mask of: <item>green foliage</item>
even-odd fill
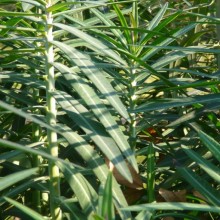
[[[168,4],[164,1],[120,1],[28,0],[1,0],[0,11],[0,155],[1,170],[0,189],[1,219],[69,219],[138,219],[161,219],[165,217],[174,217],[178,219],[219,219],[219,188],[220,178],[219,163],[220,159],[219,144],[219,81],[219,36],[218,1],[209,3],[204,0],[173,1]],[[141,178],[139,182],[135,179],[135,175]],[[109,170],[108,164],[115,167]]]

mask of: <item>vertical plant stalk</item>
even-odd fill
[[[148,202],[151,203],[155,201],[155,151],[153,143],[152,143],[148,146],[147,159],[147,179],[148,197]]]
[[[41,209],[42,205],[41,204],[41,200],[42,194],[41,196],[41,191],[37,189],[34,189],[32,195],[32,203],[35,210],[39,213],[41,213]],[[38,125],[34,123],[33,122],[32,129],[32,140],[33,142],[37,142],[40,141],[41,135],[41,127]],[[33,155],[33,159],[32,164],[33,162],[33,167],[40,167],[42,157],[38,155]],[[40,101],[39,100],[39,89],[35,89],[33,90],[33,94],[34,100]],[[42,10],[37,8],[36,9],[36,13],[41,14],[42,12]],[[42,43],[40,42],[36,42],[36,46],[39,47],[43,46],[42,45]],[[38,114],[40,113],[39,109],[35,109],[33,113]],[[35,69],[35,72],[36,76],[40,73],[39,69]],[[41,56],[41,52],[37,52],[37,56]],[[38,32],[37,35],[38,38],[40,36]],[[39,176],[41,171],[39,170],[39,172],[38,170]],[[40,64],[38,61],[37,64]]]
[[[136,89],[136,85],[135,72],[134,65],[132,65],[130,73],[131,80],[130,91],[129,89],[130,97],[130,110],[134,110],[136,105],[136,94],[135,96]],[[130,120],[131,118],[130,127],[130,140],[129,138],[130,145],[132,150],[135,150],[136,144],[136,128],[137,122],[136,113],[130,113]]]
[[[33,190],[32,197],[32,201],[33,207],[37,212],[41,213],[41,193],[38,189],[34,189],[36,190]],[[39,125],[33,124],[32,127],[32,138],[33,142],[35,142],[39,141],[40,137],[40,135],[41,131]],[[39,167],[40,165],[40,159],[41,157],[37,155],[33,155],[33,167]],[[41,172],[39,171],[38,171],[39,173]],[[38,92],[37,90],[36,92]],[[38,111],[37,112],[38,114]]]
[[[54,51],[52,43],[53,39],[53,25],[52,27],[53,20],[52,13],[48,12],[46,15],[46,69],[47,83],[46,81],[47,87],[46,91],[47,107],[47,123],[52,126],[56,125],[56,102],[54,98],[51,94],[55,89],[55,81],[54,68],[52,64],[54,60]],[[56,203],[57,199],[60,195],[60,178],[59,169],[53,161],[49,161],[49,165],[50,187],[50,209],[51,215],[53,220],[62,220],[62,215],[61,210],[57,202]],[[57,133],[48,129],[47,131],[48,145],[49,150],[51,155],[58,158],[58,152]],[[47,0],[47,7],[53,6],[52,0]]]
[[[216,17],[219,18],[220,18],[220,0],[216,0]],[[220,24],[217,24],[216,30],[217,34],[217,38],[219,41],[220,43]],[[219,71],[220,69],[220,54],[217,55],[217,61]]]
[[[136,105],[136,101],[137,97],[135,93],[136,93],[136,88],[137,84],[136,79],[136,72],[135,61],[132,60],[130,66],[130,83],[131,81],[129,93],[130,97],[130,110],[134,110]],[[130,113],[130,120],[131,118],[130,127],[130,145],[132,150],[135,150],[136,146],[137,136],[136,128],[137,122],[137,117],[136,113]],[[132,28],[137,28],[138,26],[138,5],[136,1],[133,3],[132,9],[132,13],[131,17],[130,15]],[[133,44],[136,45],[138,37],[133,31],[131,34]],[[131,47],[132,53],[136,55],[136,47]]]

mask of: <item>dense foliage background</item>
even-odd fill
[[[28,0],[0,0],[0,114],[0,192],[0,219],[56,219],[91,219],[95,220],[112,219],[162,220],[184,219],[220,219],[220,172],[219,165],[220,157],[219,114],[220,98],[219,93],[220,59],[219,54],[220,26],[220,1],[193,0],[175,1],[124,1]]]

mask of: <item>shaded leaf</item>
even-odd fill
[[[75,27],[62,24],[58,23],[54,23],[53,25],[62,29],[63,30],[65,30],[70,33],[76,36],[94,46],[104,55],[112,58],[116,61],[124,65],[126,65],[125,61],[112,50],[100,41],[97,39],[87,34],[76,28]]]
[[[218,206],[220,205],[220,192],[215,189],[207,182],[195,173],[189,169],[185,168],[178,168],[178,171],[184,178],[190,184],[198,191],[212,204]]]
[[[38,168],[30,168],[32,169],[23,170],[19,172],[14,173],[1,178],[0,179],[0,191],[1,191],[6,188],[12,185],[29,177],[34,174],[38,171]]]
[[[5,200],[13,205],[19,209],[23,212],[27,214],[31,219],[38,220],[44,220],[49,218],[46,218],[41,215],[35,211],[24,205],[23,205],[20,203],[14,200],[7,197],[4,197]]]
[[[118,171],[116,167],[114,167],[113,171],[113,175],[119,184],[127,187],[133,189],[143,189],[143,182],[139,173],[137,173],[131,165],[127,162],[126,163],[131,174],[132,178],[132,180],[134,181],[130,182],[121,175],[119,171]],[[107,166],[109,163],[109,161],[106,157],[105,159]]]
[[[63,173],[65,178],[69,184],[74,193],[75,193],[78,200],[83,210],[87,215],[91,215],[91,214],[96,212],[96,208],[98,197],[97,193],[95,191],[91,185],[89,183],[82,175],[82,174],[76,172],[76,171],[73,167],[69,165],[65,165],[59,162],[57,162],[58,167],[62,170]]]
[[[55,91],[57,92],[53,92],[53,94],[55,98],[58,103],[67,113],[73,121],[75,121],[85,132],[88,136],[90,138],[94,141],[100,149],[112,162],[117,167],[120,172],[128,181],[132,181],[132,179],[128,169],[122,155],[114,141],[112,139],[105,130],[101,124],[97,121],[91,118],[91,114],[89,114],[89,112],[85,107],[72,97],[66,93],[59,91]]]
[[[66,126],[62,125],[59,129],[64,137],[68,140],[69,143],[89,165],[89,167],[93,170],[95,174],[102,184],[106,183],[107,176],[109,171],[106,164],[104,162],[103,158],[99,154],[94,147],[88,144],[86,140],[85,140],[75,132],[74,132],[69,128]],[[131,218],[131,214],[122,210],[119,209],[127,206],[127,204],[123,194],[120,188],[114,177],[113,180],[112,184],[113,184],[112,190],[114,201],[113,199],[116,208],[120,215],[123,220],[123,218],[127,219]]]
[[[204,144],[212,153],[214,157],[216,157],[217,160],[220,161],[220,144],[210,136],[202,131],[199,131],[198,133],[200,138]]]
[[[191,149],[187,148],[186,146],[182,146],[183,149],[188,156],[194,161],[209,175],[215,180],[220,183],[220,172],[219,168],[212,163],[205,159],[197,153]]]
[[[185,190],[176,191],[172,191],[161,188],[159,190],[159,194],[163,197],[166,202],[186,202],[186,195],[187,191]]]
[[[54,66],[58,69],[59,69],[66,79],[71,86],[72,86],[85,102],[91,109],[99,120],[103,123],[102,124],[106,129],[106,130],[111,136],[117,144],[120,149],[125,156],[127,160],[131,163],[133,167],[137,170],[137,166],[135,158],[133,153],[128,143],[127,139],[121,130],[113,117],[110,113],[106,106],[103,103],[95,92],[88,83],[87,81],[86,81],[75,73],[69,68],[61,64],[55,63],[54,62]],[[117,108],[121,108],[119,109],[125,108],[124,106],[118,98]],[[106,89],[106,94],[104,95],[108,96],[113,91],[107,91]],[[104,82],[100,77],[101,82],[104,83]],[[116,103],[117,102],[116,97],[114,99]],[[102,85],[107,88],[108,86],[106,85]],[[98,75],[97,71],[95,74]]]
[[[146,194],[146,190],[144,189],[138,189],[130,188],[126,187],[128,188],[123,189],[123,192],[128,204],[129,205],[130,205],[134,204],[140,200],[140,198]]]
[[[166,109],[175,107],[186,106],[194,104],[198,104],[198,103],[202,104],[203,103],[207,103],[220,102],[220,98],[218,94],[210,94],[208,95],[201,95],[193,97],[184,97],[176,99],[175,98],[169,99],[165,98],[161,99],[156,99],[158,100],[150,102],[148,101],[147,103],[142,105],[131,111],[132,112],[142,112],[155,110]]]

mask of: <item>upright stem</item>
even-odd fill
[[[136,94],[135,96],[136,88],[136,79],[135,74],[136,72],[134,68],[134,64],[133,66],[132,64],[130,74],[131,79],[130,92],[129,90],[130,96],[130,110],[134,110],[136,105]],[[136,144],[136,124],[137,122],[136,113],[130,113],[130,120],[131,118],[130,127],[130,140],[129,140],[132,150],[135,150]]]
[[[220,18],[220,0],[216,0],[216,17],[219,18]],[[217,34],[217,38],[219,41],[220,43],[220,24],[217,24],[216,30]],[[220,54],[217,55],[217,61],[219,71],[220,69]]]
[[[137,100],[136,91],[137,82],[136,79],[136,67],[135,62],[133,59],[130,63],[130,79],[129,98],[130,96],[129,104],[130,110],[134,110],[136,106],[136,98]],[[130,138],[129,142],[132,149],[133,150],[135,150],[136,146],[137,136],[136,128],[137,124],[137,117],[136,113],[130,113],[130,120],[131,118],[130,127]],[[133,3],[132,10],[131,28],[138,28],[138,4],[135,0]],[[131,33],[132,41],[133,45],[136,45],[137,43],[138,37],[137,33],[133,32]],[[133,53],[136,57],[137,50],[138,49],[134,46],[132,46],[131,49],[131,53]]]
[[[55,89],[55,85],[54,68],[52,64],[54,60],[54,53],[53,46],[51,42],[53,39],[53,25],[52,27],[53,20],[52,13],[48,12],[46,16],[46,64],[47,86],[46,94],[47,98],[47,123],[52,126],[56,125],[56,103],[54,98],[51,94]],[[59,169],[53,161],[49,161],[49,165],[50,187],[50,209],[51,215],[53,220],[62,220],[62,215],[61,210],[58,204],[56,198],[60,197],[60,178]],[[49,149],[51,156],[58,157],[57,133],[48,129],[47,133]],[[47,7],[49,7],[53,4],[51,0],[47,0]]]
[[[32,203],[34,208],[37,212],[41,213],[41,191],[37,189],[34,189],[32,195]],[[40,141],[41,135],[41,127],[38,125],[34,123],[33,122],[32,129],[32,138],[33,142],[37,142]],[[32,164],[33,162],[33,167],[39,167],[41,164],[41,156],[37,155],[32,155],[33,159]],[[39,101],[40,101],[39,96],[39,89],[33,89],[33,96],[34,100]],[[38,76],[40,72],[40,70],[36,68],[34,71],[35,71],[36,76]],[[36,13],[41,14],[42,12],[42,10],[38,8],[36,8]],[[43,46],[42,45],[42,42],[36,42],[36,46],[39,47]],[[40,113],[39,109],[35,109],[33,113],[38,114]],[[37,56],[41,56],[41,52],[37,52]],[[37,33],[37,37],[41,36],[39,35],[41,34]],[[37,62],[36,64],[38,65],[41,63]],[[39,169],[39,176],[41,172]]]
[[[41,192],[39,190],[35,189],[34,191],[33,189],[32,196],[32,203],[34,208],[37,212],[41,213]],[[32,140],[35,142],[39,141],[41,131],[39,125],[33,124],[32,129]],[[41,157],[37,155],[33,155],[33,167],[39,167],[40,165],[40,159]],[[40,171],[39,172],[40,174]]]

